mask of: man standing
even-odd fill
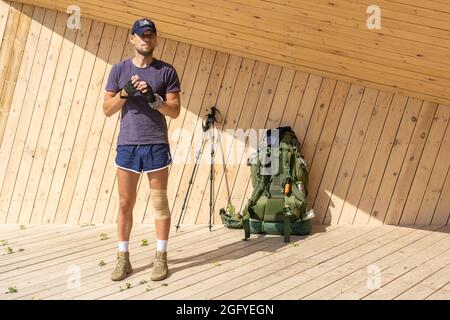
[[[121,110],[121,120],[117,146],[117,153],[115,162],[117,166],[119,201],[119,211],[117,220],[119,245],[116,266],[111,276],[111,280],[118,281],[124,279],[133,272],[129,257],[128,244],[133,222],[133,210],[136,200],[137,185],[141,172],[147,173],[151,190],[150,198],[155,215],[155,219],[157,242],[157,249],[151,276],[151,280],[158,281],[166,278],[168,274],[167,257],[167,244],[171,220],[171,214],[169,209],[167,196],[168,166],[172,163],[165,117],[177,118],[180,112],[180,85],[178,76],[173,66],[153,57],[153,53],[157,40],[157,33],[155,24],[149,19],[140,19],[133,24],[129,40],[134,48],[134,57],[113,65],[107,82],[103,108],[105,115],[109,117]]]

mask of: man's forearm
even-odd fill
[[[109,117],[111,116],[120,110],[121,110],[126,100],[120,98],[120,90],[115,96],[107,101],[104,102],[103,108],[105,115]]]
[[[164,101],[162,105],[158,108],[158,111],[164,115],[174,119],[177,118],[180,113],[180,108],[178,104],[176,103]]]

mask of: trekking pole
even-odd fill
[[[205,118],[202,124],[203,135],[202,139],[202,143],[199,150],[197,151],[196,158],[194,166],[189,182],[188,189],[185,196],[181,210],[178,222],[176,226],[176,231],[179,229],[182,218],[185,211],[186,207],[187,200],[193,184],[193,182],[198,165],[200,161],[202,151],[206,141],[207,132],[212,125],[214,128],[214,123],[217,122],[216,115],[216,110],[221,117],[220,113],[215,107],[211,107],[211,112],[205,116]],[[213,168],[213,164],[214,150],[212,145],[211,155],[212,157],[211,161],[210,184],[211,182],[210,189],[210,220],[209,227],[211,231],[212,224],[211,226],[212,206],[212,186]]]
[[[181,210],[181,211],[178,222],[176,226],[176,232],[179,229],[181,220],[185,210],[188,197],[188,196],[193,184],[193,180],[195,175],[196,170],[198,166],[204,144],[206,140],[206,132],[204,132],[203,135],[202,139],[202,143],[199,150],[197,152],[194,166],[189,182],[188,189],[185,196]]]
[[[207,115],[205,122],[202,125],[203,131],[206,133],[211,127],[212,133],[210,136],[211,144],[211,156],[210,171],[210,175],[209,179],[210,185],[209,214],[209,230],[211,231],[212,227],[212,223],[213,203],[213,188],[214,166],[214,156],[215,128],[214,124],[216,121],[216,108],[211,106],[211,113]]]
[[[212,129],[213,131],[211,145],[211,155],[210,174],[210,200],[209,204],[210,208],[209,223],[209,230],[211,231],[212,226],[211,222],[213,209],[213,188],[214,164],[214,125]]]
[[[221,136],[218,140],[219,142],[219,146],[221,150],[222,158],[222,162],[224,167],[224,171],[225,181],[227,193],[227,205],[231,205],[231,197],[228,180],[226,165],[226,162],[222,146],[221,141]]]

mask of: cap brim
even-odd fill
[[[140,36],[144,34],[144,32],[149,31],[151,31],[155,33],[156,35],[156,30],[154,28],[150,27],[145,27],[143,28],[142,28],[136,31],[135,33],[139,35]]]

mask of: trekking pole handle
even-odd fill
[[[220,123],[222,122],[222,118],[219,122],[216,118],[216,111],[220,116],[221,119],[222,117],[220,113],[217,109],[216,107],[211,107],[211,109],[210,113],[206,115],[202,124],[203,131],[205,132],[209,129],[212,124],[213,126],[215,122]]]

